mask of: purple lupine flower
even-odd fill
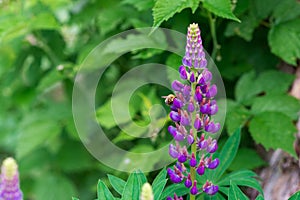
[[[212,182],[207,181],[203,186],[202,188],[204,192],[210,195],[213,195],[217,193],[219,189],[217,185],[213,185]]]
[[[218,191],[218,187],[207,180],[205,184],[202,188],[197,186],[195,173],[201,176],[208,170],[212,170],[218,167],[220,161],[217,157],[213,159],[212,154],[218,149],[217,141],[208,135],[220,131],[220,123],[214,121],[212,117],[218,112],[218,106],[215,97],[218,91],[216,85],[211,83],[213,79],[212,73],[208,69],[199,28],[197,24],[191,24],[188,28],[186,50],[184,57],[182,60],[182,64],[179,68],[180,77],[183,82],[177,80],[173,81],[172,85],[175,95],[173,102],[170,106],[171,108],[170,117],[176,126],[169,126],[168,131],[176,141],[176,146],[170,144],[169,153],[172,158],[177,159],[177,163],[173,169],[169,168],[168,172],[171,182],[178,183],[184,182],[185,187],[190,188],[190,195],[197,195],[203,191],[209,195],[213,195]],[[189,152],[187,146],[180,146],[179,141],[185,140],[193,147]],[[189,164],[190,170],[182,169],[187,161]],[[174,198],[168,197],[168,199],[179,199],[175,193]],[[191,169],[195,172],[191,176]]]
[[[4,160],[2,164],[1,170],[0,183],[0,199],[3,200],[22,200],[23,198],[23,194],[20,188],[19,179],[18,167],[15,160],[14,159],[9,157]]]

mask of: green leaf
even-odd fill
[[[59,199],[70,199],[71,196],[77,196],[77,192],[75,187],[72,182],[68,179],[61,175],[56,175],[52,173],[53,174],[44,174],[40,176],[41,177],[37,179],[35,183],[34,190],[35,198],[38,199],[48,200]]]
[[[160,199],[161,196],[165,186],[167,182],[167,179],[163,180],[161,182],[157,183],[155,187],[153,187],[154,200],[155,199]]]
[[[231,9],[231,1],[229,0],[203,0],[203,7],[205,8],[216,15],[223,18],[230,19],[235,21],[240,22],[240,21],[233,13]]]
[[[247,200],[249,199],[240,189],[236,184],[232,183],[231,182],[230,186],[228,199],[233,200]]]
[[[241,105],[236,105],[231,109],[229,110],[228,108],[228,112],[226,118],[226,125],[227,131],[231,136],[234,132],[234,131],[241,127],[243,127],[245,124],[249,119],[251,115],[251,114],[248,109]]]
[[[43,12],[45,13],[41,13],[36,16],[35,16],[30,20],[30,24],[29,26],[32,30],[41,29],[58,29],[59,27],[59,25],[56,20],[54,16],[50,13],[49,13]]]
[[[194,13],[197,8],[199,3],[199,1],[197,0],[157,0],[154,6],[153,10],[153,14],[154,22],[153,27],[159,27],[160,25],[163,21],[167,21],[169,19],[177,13],[182,11],[183,9],[187,8],[191,8]]]
[[[255,28],[259,26],[259,21],[255,16],[253,12],[250,12],[249,14],[241,16],[240,18],[242,22],[243,23],[233,22],[229,22],[224,33],[227,37],[236,35],[246,40],[246,41],[250,41],[252,40],[252,36],[255,29]]]
[[[278,3],[272,2],[271,6],[275,4],[276,6],[273,10],[272,14],[272,18],[275,18],[275,24],[277,24],[294,19],[298,18],[300,15],[300,4],[298,1],[294,0],[286,0],[284,1],[276,0],[280,2]]]
[[[282,3],[283,5],[283,1],[279,0],[262,0],[264,1],[259,0],[255,0],[254,2],[255,8],[254,8],[256,12],[255,11],[256,16],[260,19],[264,19],[268,17],[271,14],[275,7],[281,7]],[[278,6],[279,4],[280,6]]]
[[[231,173],[227,175],[218,182],[218,185],[223,186],[229,186],[232,180],[234,183],[241,186],[245,186],[250,187],[255,189],[262,194],[263,194],[263,191],[259,182],[254,178],[258,176],[253,172],[249,170],[239,170],[241,171],[236,171]]]
[[[167,187],[166,187],[161,196],[160,200],[164,200],[169,196],[173,196],[176,191],[176,193],[178,196],[182,196],[188,193],[189,191],[190,190],[183,185],[185,184],[173,184],[171,185]]]
[[[262,90],[261,87],[255,82],[256,76],[255,72],[253,71],[252,70],[251,72],[244,74],[238,81],[236,85],[235,92],[235,96],[238,102],[245,103],[258,94],[263,91]]]
[[[82,171],[93,168],[92,156],[90,155],[86,149],[81,143],[67,140],[63,145],[63,149],[62,147],[59,152],[55,157],[55,162],[58,167],[62,170],[71,173]]]
[[[115,176],[108,174],[108,178],[110,182],[110,183],[112,186],[116,191],[117,192],[121,195],[122,195],[126,182],[123,180]]]
[[[256,85],[259,85],[262,89],[262,90],[268,94],[281,94],[284,93],[285,95],[293,82],[296,76],[279,71],[272,70],[268,70],[263,72],[259,75],[259,76],[256,81]]]
[[[296,19],[292,20],[273,26],[269,32],[268,37],[269,44],[271,48],[271,52],[278,56],[288,63],[293,65],[296,66],[297,64],[296,60],[300,58],[300,21],[299,17]],[[288,38],[288,40],[284,40],[281,38]]]
[[[241,134],[240,136],[241,129],[237,129],[233,135],[229,137],[222,149],[221,153],[219,155],[220,163],[217,169],[214,171],[213,176],[214,179],[220,178],[227,168],[229,167],[233,160],[237,152],[240,141]]]
[[[242,148],[240,149],[239,149],[236,156],[228,169],[231,171],[234,171],[242,169],[254,169],[263,166],[267,164],[257,153],[255,150],[248,148]]]
[[[300,199],[300,191],[299,191],[295,193],[287,200],[296,200]]]
[[[296,157],[295,151],[293,145],[295,138],[295,134],[297,131],[291,119],[286,115],[279,112],[271,112],[267,111],[269,112],[264,112],[259,114],[254,117],[250,123],[249,129],[252,136],[254,140],[258,143],[262,144],[267,150],[271,148],[275,149],[280,148],[287,152]]]
[[[287,95],[265,95],[267,96],[257,97],[254,101],[251,110],[253,113],[258,114],[263,112],[268,111],[280,112],[288,116],[292,119],[296,120],[298,117],[298,112],[300,109],[300,101],[295,98],[291,96]]]
[[[230,185],[230,181],[233,180],[235,181],[239,179],[250,178],[258,176],[253,172],[249,170],[238,170],[240,171],[235,171],[231,173],[226,175],[227,176],[222,177],[218,183],[218,185],[225,186],[226,186]]]
[[[139,199],[141,186],[138,178],[136,173],[134,172],[135,173],[131,173],[125,185],[122,195],[122,200],[133,199]]]
[[[107,187],[103,181],[99,180],[98,183],[97,190],[97,194],[98,200],[113,200],[115,199],[113,195],[112,195],[110,191]]]
[[[78,198],[72,197],[72,200],[80,200]]]
[[[142,187],[146,182],[147,184],[147,179],[145,175],[141,170],[138,170],[134,173],[136,173],[139,183],[139,185]]]
[[[144,1],[136,0],[123,0],[122,3],[125,4],[129,4],[135,7],[138,11],[142,11],[151,9],[154,5],[154,1],[152,0],[142,0]]]
[[[165,167],[164,167],[155,178],[152,184],[153,188],[159,183],[164,180],[165,180],[167,175],[167,171]]]
[[[58,123],[54,121],[42,120],[37,120],[33,122],[28,124],[20,129],[20,133],[16,151],[17,156],[19,159],[27,155],[34,150],[44,145],[46,145],[46,141],[49,141],[51,137],[52,138],[56,137],[60,132],[61,130]]]

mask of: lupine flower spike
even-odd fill
[[[0,184],[0,200],[22,200],[23,198],[23,194],[20,188],[19,179],[18,167],[15,160],[12,158],[6,158],[3,162],[1,169]]]
[[[154,200],[153,191],[152,192],[152,187],[149,183],[145,183],[142,187],[141,196],[140,195],[140,200]]]
[[[168,131],[175,140],[175,144],[171,144],[169,148],[169,153],[172,158],[177,159],[177,163],[174,167],[167,170],[170,180],[174,183],[179,183],[184,182],[185,187],[189,188],[191,197],[194,199],[195,195],[204,192],[209,195],[213,195],[218,191],[218,187],[208,180],[202,186],[196,179],[196,174],[203,175],[206,170],[212,170],[218,167],[219,163],[219,158],[213,159],[212,154],[218,149],[217,141],[209,135],[218,132],[220,128],[220,124],[211,119],[218,111],[217,101],[213,99],[217,93],[217,85],[211,84],[212,74],[208,69],[199,29],[198,24],[193,23],[188,28],[186,48],[185,56],[182,60],[182,64],[179,68],[179,72],[182,82],[176,80],[172,82],[172,87],[176,96],[172,96],[172,100],[166,98],[166,103],[171,107],[170,117],[174,124],[168,127]],[[185,140],[190,146],[190,151],[188,146],[180,146],[180,142]],[[182,199],[175,194],[174,197],[168,197],[168,200]],[[185,165],[190,167],[190,170],[186,170]]]

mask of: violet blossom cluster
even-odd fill
[[[202,186],[197,183],[196,176],[191,174],[192,170],[200,176],[204,174],[206,170],[214,170],[219,164],[219,158],[213,159],[212,154],[218,149],[217,141],[209,135],[218,132],[220,128],[220,124],[214,121],[211,116],[218,112],[218,107],[215,98],[217,92],[217,88],[215,84],[211,84],[212,74],[207,68],[207,63],[198,25],[193,23],[189,26],[187,36],[186,52],[179,69],[180,77],[185,83],[176,80],[171,84],[175,94],[171,107],[170,118],[176,124],[168,126],[168,132],[172,135],[175,140],[176,144],[170,144],[169,149],[169,153],[172,158],[177,159],[177,161],[173,168],[168,168],[167,172],[170,178],[173,183],[183,183],[190,190],[191,195],[196,195],[204,192],[209,195],[213,195],[218,192],[218,186],[207,180]],[[183,198],[174,194],[174,198],[168,197],[167,200],[179,200]],[[186,141],[190,147],[180,145],[180,141]],[[186,170],[188,165],[190,170]],[[191,147],[190,151],[187,149]]]
[[[23,194],[20,188],[19,179],[18,167],[15,160],[12,158],[6,158],[3,162],[1,169],[0,182],[0,200],[22,200],[23,198]]]

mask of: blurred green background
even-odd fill
[[[0,160],[8,156],[14,156],[18,160],[21,177],[21,186],[26,199],[63,200],[75,196],[81,199],[94,199],[96,195],[96,185],[99,178],[106,180],[106,174],[111,173],[124,178],[127,174],[115,171],[101,164],[89,154],[80,141],[73,122],[71,106],[74,78],[83,60],[90,51],[102,41],[116,34],[129,29],[143,27],[160,26],[179,31],[185,34],[189,24],[195,22],[199,24],[205,48],[213,57],[221,73],[226,87],[228,108],[226,126],[220,139],[220,144],[240,126],[244,126],[240,150],[230,170],[243,169],[253,169],[266,165],[255,149],[257,142],[267,149],[281,148],[295,157],[295,152],[292,146],[296,129],[293,123],[297,118],[297,113],[300,109],[299,101],[287,94],[295,78],[293,74],[297,66],[297,61],[300,57],[300,6],[298,1],[294,0],[281,1],[277,0],[253,0],[223,1],[228,3],[229,15],[220,7],[215,8],[221,1],[213,0],[211,5],[205,1],[194,1],[192,6],[173,0],[113,0],[109,1],[99,0],[0,0]],[[106,72],[101,86],[106,89],[97,95],[97,115],[99,123],[105,128],[113,142],[125,149],[137,152],[142,151],[150,151],[164,145],[171,139],[165,129],[147,144],[127,135],[118,128],[111,117],[109,99],[114,85],[122,75],[134,66],[151,62],[171,65],[175,70],[180,64],[179,58],[166,52],[150,49],[128,53],[119,58]],[[171,92],[159,86],[150,85],[139,88],[132,98],[131,113],[134,121],[141,124],[149,123],[148,110],[154,103],[163,104],[161,97]],[[148,174],[150,180],[154,178],[155,172]],[[229,19],[239,19],[241,23]]]

